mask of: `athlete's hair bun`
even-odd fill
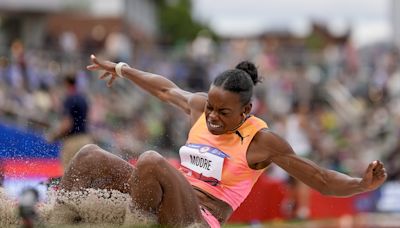
[[[251,62],[247,61],[243,61],[236,65],[236,67],[234,68],[239,69],[245,71],[251,78],[253,82],[254,86],[255,85],[260,81],[258,77],[258,72],[256,66]]]

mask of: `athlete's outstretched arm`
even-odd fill
[[[331,170],[323,168],[309,160],[296,155],[291,147],[284,139],[270,131],[262,131],[258,133],[258,141],[261,145],[260,149],[264,149],[264,154],[268,154],[266,158],[268,161],[276,164],[282,168],[292,176],[325,195],[344,196],[349,196],[360,193],[374,190],[383,184],[387,177],[386,171],[383,165],[380,161],[374,161],[369,164],[362,178],[356,178]]]
[[[190,114],[193,107],[191,108],[190,100],[193,94],[193,93],[183,90],[176,85],[176,84],[164,77],[159,75],[147,72],[141,71],[137,69],[125,65],[121,67],[121,72],[124,78],[128,79],[132,82],[151,94],[163,101],[174,105],[180,108],[188,114]],[[104,73],[100,77],[100,79],[105,79],[110,77],[109,81],[107,82],[107,86],[111,86],[115,79],[119,77],[116,73],[115,68],[117,64],[113,62],[109,61],[100,60],[93,55],[91,55],[91,60],[92,64],[87,66],[87,70],[104,70]]]

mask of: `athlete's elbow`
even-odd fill
[[[156,91],[152,94],[156,97],[163,102],[168,102],[170,97],[167,89],[160,89]]]

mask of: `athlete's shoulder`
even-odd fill
[[[280,155],[293,153],[293,151],[287,141],[281,136],[270,129],[266,128],[264,128],[257,132],[256,136],[255,136],[253,141],[260,147],[262,151],[267,151],[269,155],[275,155],[279,154]]]
[[[204,111],[204,107],[207,101],[208,97],[207,93],[201,92],[197,92],[192,94],[189,99],[189,106],[193,109]]]
[[[204,108],[206,104],[208,96],[207,93],[193,93],[190,97],[188,101],[188,102],[190,109],[191,120],[191,124],[192,126],[201,115],[204,111]]]
[[[208,97],[208,93],[204,92],[195,92],[197,93],[193,93],[193,96],[201,98],[203,98],[207,99]]]

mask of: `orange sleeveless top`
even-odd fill
[[[251,169],[248,165],[246,155],[249,145],[255,135],[260,129],[267,128],[267,124],[262,120],[256,117],[251,116],[238,128],[236,132],[219,135],[214,135],[208,131],[204,112],[190,130],[188,139],[186,145],[182,146],[180,150],[181,164],[180,169],[192,186],[196,187],[227,203],[235,210],[244,200],[247,196],[260,175],[266,169],[257,170]]]

